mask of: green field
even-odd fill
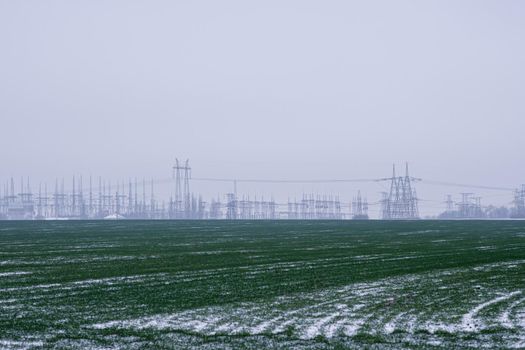
[[[223,221],[86,221],[70,222],[0,222],[0,349],[265,349],[349,349],[525,348],[525,221],[415,221],[411,222],[289,221],[266,222],[262,221],[231,222]]]

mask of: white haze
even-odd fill
[[[63,177],[98,175],[121,181],[136,177],[169,178],[174,158],[190,158],[194,176],[206,177],[291,179],[374,178],[390,176],[392,163],[410,162],[413,175],[425,179],[493,186],[515,187],[525,182],[525,85],[525,2],[519,1],[76,1],[0,1],[0,180],[28,175],[34,184]],[[385,188],[375,183],[337,185],[239,185],[239,192],[271,196],[282,200],[311,191],[338,193],[347,201],[361,188],[373,203]],[[417,187],[420,198],[436,201],[422,203],[422,215],[441,211],[444,194],[472,191],[484,196],[484,203],[510,204],[512,193],[432,186],[421,183]],[[191,188],[207,197],[230,191],[232,185],[193,183]]]

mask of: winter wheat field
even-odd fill
[[[304,221],[257,222],[197,221],[120,221],[106,222],[0,222],[0,349],[15,349],[352,349],[357,348],[376,349],[525,348],[525,222],[519,221],[308,222]]]

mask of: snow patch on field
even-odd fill
[[[14,271],[12,272],[8,272],[0,273],[0,277],[7,277],[16,276],[32,274],[32,272],[24,271]]]
[[[312,339],[320,335],[331,337],[341,334],[354,335],[366,321],[369,317],[361,312],[370,296],[380,293],[382,289],[375,283],[353,284],[344,288],[325,290],[315,293],[307,293],[286,297],[279,297],[268,303],[246,303],[189,310],[176,313],[122,321],[114,321],[94,324],[90,327],[97,329],[120,328],[146,329],[151,328],[163,330],[168,329],[199,333],[210,335],[227,334],[248,334],[253,335],[278,334],[292,330],[301,339]]]
[[[511,314],[517,306],[525,302],[525,298],[518,299],[520,300],[515,301],[508,306],[500,316],[498,319],[499,322],[503,327],[511,329],[516,327],[514,323],[511,319]]]
[[[479,319],[476,319],[477,314],[483,309],[493,304],[501,302],[521,293],[520,291],[516,291],[499,297],[494,298],[490,300],[480,304],[475,307],[462,317],[461,325],[460,328],[465,331],[471,332],[478,331],[484,326]]]
[[[6,340],[0,339],[0,348],[5,349],[20,350],[31,349],[37,347],[41,347],[45,344],[41,341],[24,341]]]
[[[256,302],[227,304],[127,320],[117,320],[93,324],[87,327],[95,329],[121,329],[179,331],[210,336],[244,335],[255,336],[293,334],[297,339],[308,340],[321,336],[330,339],[338,337],[352,337],[359,334],[372,334],[382,337],[392,337],[400,331],[409,342],[419,343],[421,334],[428,334],[425,343],[437,345],[447,341],[440,332],[452,334],[478,334],[485,329],[513,328],[525,336],[525,322],[519,321],[525,310],[519,309],[525,298],[514,300],[522,291],[500,291],[488,289],[486,285],[475,284],[470,292],[478,297],[448,309],[440,305],[447,302],[447,294],[436,298],[424,299],[424,308],[414,302],[430,289],[437,293],[448,293],[452,285],[442,284],[444,279],[453,278],[467,271],[484,271],[522,263],[522,260],[495,264],[480,265],[469,269],[451,269],[423,274],[413,274],[366,283],[357,283],[337,288],[277,297],[273,299]],[[515,338],[507,343],[509,347],[519,343]]]
[[[124,284],[126,285],[130,283],[140,283],[152,280],[159,279],[157,278],[168,275],[164,273],[156,273],[158,274],[123,276],[95,279],[89,279],[71,282],[63,283],[39,284],[37,285],[18,287],[0,288],[0,292],[13,292],[27,290],[45,290],[49,289],[66,290],[73,290],[79,288],[88,288],[95,285],[106,286],[110,286]]]

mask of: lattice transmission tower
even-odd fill
[[[170,215],[174,218],[179,219],[186,219],[190,218],[191,212],[191,197],[189,181],[191,177],[191,171],[188,158],[185,162],[184,165],[176,158],[175,165],[173,168],[173,176],[175,179],[175,197],[174,202],[171,207],[174,212]]]
[[[393,172],[391,178],[380,179],[380,181],[390,181],[390,191],[385,194],[382,201],[382,219],[387,220],[404,220],[419,219],[418,201],[413,182],[420,181],[420,179],[412,177],[409,174],[408,162],[405,171],[405,176],[396,176],[395,164],[393,167]]]
[[[514,195],[514,208],[513,208],[511,216],[514,218],[525,218],[525,184],[523,185],[522,185],[520,189],[516,189]]]

